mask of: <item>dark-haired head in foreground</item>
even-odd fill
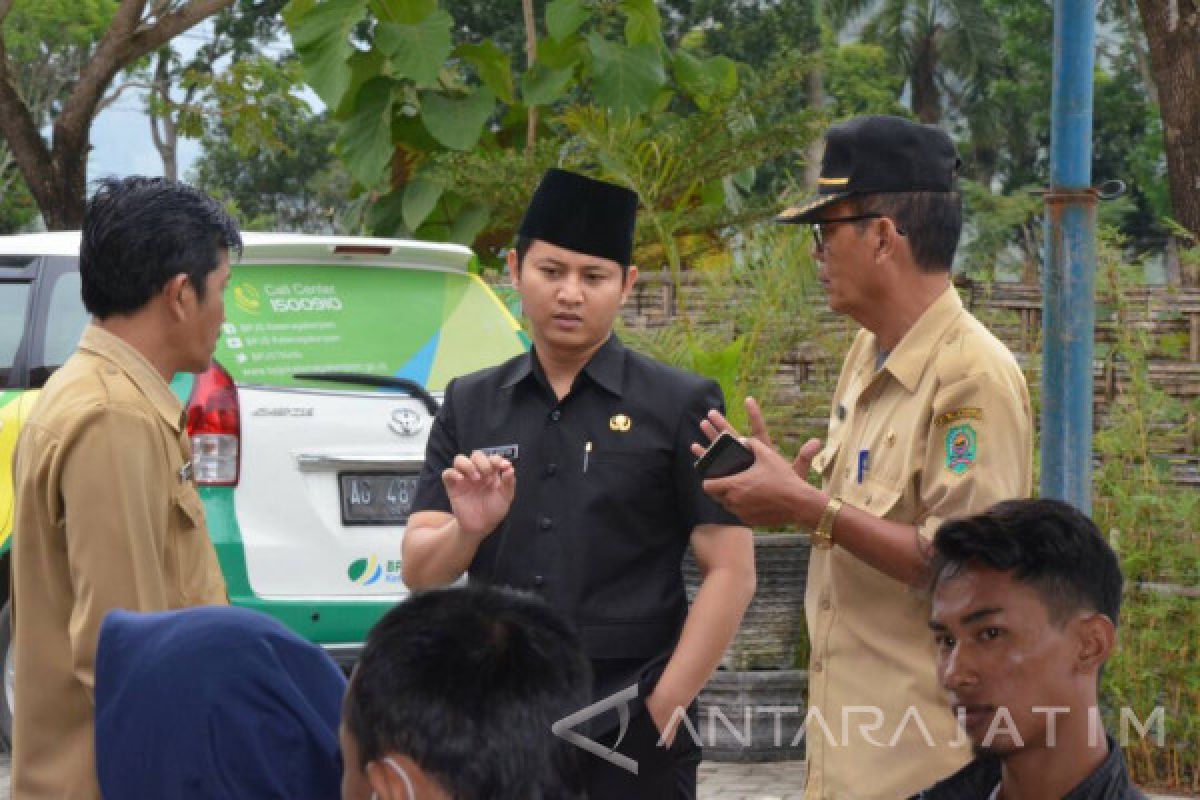
[[[1119,749],[1104,733],[1099,723],[1098,684],[1102,667],[1114,648],[1123,581],[1117,557],[1091,520],[1073,507],[1053,499],[1007,501],[979,514],[943,523],[933,541],[931,626],[937,642],[937,675],[978,758],[957,774],[919,795],[926,798],[985,797],[1000,783],[1014,796],[1062,797],[1075,790],[1085,790],[1078,797],[1134,797]],[[1092,794],[1095,789],[1117,790],[1113,793]]]
[[[583,796],[575,748],[551,732],[552,723],[589,703],[590,667],[572,630],[539,599],[507,590],[482,587],[440,589],[414,595],[384,616],[369,635],[344,701],[342,739],[346,769],[343,785],[343,800],[365,800],[374,794],[382,800],[534,800]]]

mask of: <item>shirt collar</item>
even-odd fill
[[[963,306],[956,289],[951,285],[931,304],[891,351],[883,366],[908,392],[914,392],[926,366],[934,354],[934,345],[948,327],[962,312]]]
[[[593,356],[584,368],[584,372],[600,387],[617,396],[622,396],[625,358],[626,349],[614,332],[609,338]]]
[[[582,371],[597,385],[615,395],[621,396],[623,391],[624,366],[626,349],[614,332],[596,352],[584,367]],[[501,387],[507,389],[535,375],[535,366],[536,350],[532,348],[512,362],[502,380]]]
[[[992,755],[979,756],[955,774],[915,796],[909,800],[954,800],[985,797],[995,788],[1002,778],[1002,768],[1000,760]],[[1140,793],[1130,795],[1121,790],[1127,790],[1131,785],[1122,751],[1112,736],[1106,733],[1108,745],[1108,754],[1105,759],[1091,774],[1064,796],[1063,800],[1106,800],[1110,798],[1141,797]]]
[[[173,430],[178,434],[183,428],[183,409],[180,402],[156,368],[135,348],[123,339],[92,323],[86,327],[79,342],[79,348],[103,358],[125,373],[128,377]]]
[[[1122,751],[1112,736],[1106,733],[1108,753],[1104,761],[1092,773],[1065,796],[1063,800],[1093,800],[1097,798],[1114,798],[1131,796],[1119,790],[1127,790],[1131,785]],[[1136,798],[1141,795],[1131,795]]]

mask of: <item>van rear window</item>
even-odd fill
[[[412,379],[431,390],[441,390],[452,377],[498,363],[524,350],[526,341],[516,322],[481,280],[469,274],[397,268],[337,265],[250,265],[235,265],[226,298],[226,320],[218,343],[216,357],[240,383],[331,387],[327,384],[294,379],[297,372],[350,372]]]
[[[2,282],[0,286],[0,388],[6,386],[21,342],[24,334],[27,306],[31,291],[30,283],[23,282]]]

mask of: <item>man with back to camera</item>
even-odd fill
[[[582,752],[551,731],[555,722],[588,702],[591,679],[588,661],[572,628],[537,597],[486,585],[425,591],[414,594],[386,614],[370,632],[344,699],[340,737],[345,765],[342,787],[342,800],[561,800],[583,800],[583,777],[578,766]]]
[[[936,640],[938,678],[975,751],[976,759],[954,775],[913,796],[913,800],[1145,800],[1128,776],[1121,749],[1101,725],[1098,698],[1101,670],[1114,649],[1123,581],[1117,557],[1090,518],[1061,501],[1042,499],[1004,502],[979,515],[944,522],[933,541],[931,627]]]
[[[544,176],[523,219],[516,248],[508,253],[508,268],[532,332],[533,350],[502,365],[451,381],[430,437],[422,476],[403,544],[404,580],[412,588],[447,585],[466,572],[472,582],[513,586],[538,593],[578,628],[595,676],[593,699],[603,699],[637,684],[636,710],[622,739],[615,710],[591,729],[607,735],[605,747],[621,738],[619,753],[638,762],[638,775],[588,753],[584,766],[592,799],[695,797],[699,747],[689,733],[672,738],[680,709],[688,708],[719,662],[755,590],[751,532],[702,493],[689,450],[705,412],[723,402],[716,383],[664,365],[625,348],[611,330],[618,311],[634,285],[638,269],[631,265],[637,194],[627,189],[555,168]],[[681,573],[681,559],[690,542],[704,578],[689,612]]]
[[[961,198],[955,187],[959,160],[951,139],[939,129],[894,117],[866,116],[836,125],[827,132],[818,199],[780,214],[779,222],[811,224],[820,277],[832,309],[862,326],[844,362],[832,402],[827,441],[809,440],[791,464],[773,449],[759,406],[746,401],[755,438],[747,441],[757,460],[752,468],[728,478],[705,481],[705,489],[748,524],[798,524],[814,531],[805,603],[810,642],[809,703],[833,735],[809,725],[807,798],[893,799],[906,796],[964,764],[966,751],[947,744],[957,738],[956,722],[941,701],[926,626],[928,603],[912,589],[924,587],[930,539],[942,520],[985,509],[999,500],[1027,496],[1031,489],[1032,431],[1030,404],[1024,377],[1011,353],[964,308],[949,276],[962,225]],[[718,411],[703,426],[709,439],[730,426]],[[910,707],[920,715],[930,734],[905,721]],[[808,482],[809,465],[822,475],[823,490]]]
[[[46,384],[20,434],[13,459],[16,509],[12,556],[15,681],[12,790],[22,800],[99,797],[93,745],[94,664],[100,622],[111,609],[155,611],[227,602],[226,587],[205,524],[203,506],[192,481],[190,448],[180,403],[167,385],[177,372],[201,372],[208,369],[224,317],[223,293],[230,276],[230,251],[242,248],[237,224],[211,198],[194,188],[155,178],[104,179],[85,210],[79,261],[83,302],[93,318],[74,353]]]

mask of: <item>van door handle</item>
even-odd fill
[[[374,471],[420,472],[424,463],[422,459],[400,458],[384,455],[316,453],[297,453],[296,460],[300,471],[307,472],[349,471],[353,470]]]

